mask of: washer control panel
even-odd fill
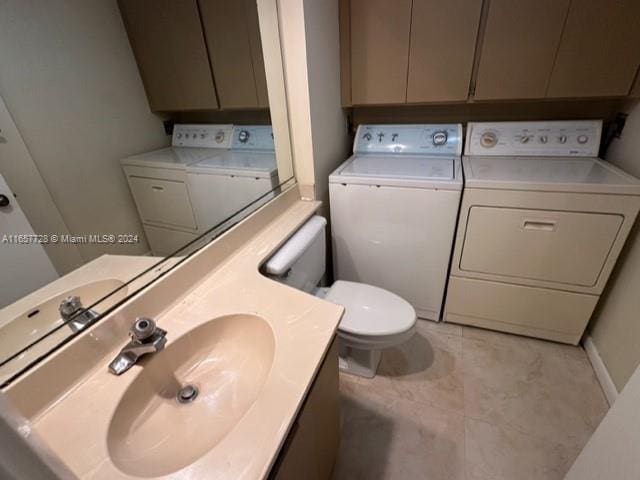
[[[232,148],[235,150],[249,150],[272,151],[275,149],[273,131],[271,125],[234,125],[232,135]]]
[[[363,125],[358,126],[354,143],[354,153],[381,153],[438,155],[443,154],[459,156],[462,151],[462,126],[458,124],[419,124],[379,125]]]
[[[231,144],[232,130],[233,126],[229,124],[176,124],[173,129],[172,146],[210,148],[230,148]]]
[[[465,154],[470,155],[497,156],[560,156],[597,157],[600,146],[602,126],[602,121],[598,120],[583,121],[514,122],[486,122],[478,123],[470,122],[467,127]]]

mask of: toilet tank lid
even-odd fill
[[[280,276],[284,274],[302,255],[319,234],[324,231],[327,222],[325,218],[316,214],[310,219],[292,236],[291,236],[267,262],[265,267],[268,274]]]

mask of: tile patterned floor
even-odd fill
[[[417,333],[406,345],[385,352],[377,376],[369,380],[341,373],[342,421],[342,442],[333,480],[414,480],[561,480],[607,410],[607,404],[584,351],[580,348],[449,324],[419,321]]]

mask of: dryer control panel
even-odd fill
[[[231,145],[231,134],[233,126],[229,124],[176,124],[173,129],[172,146],[187,147],[214,148],[221,148],[228,149]]]
[[[423,155],[439,155],[460,156],[462,151],[462,126],[458,124],[406,124],[364,125],[358,127],[354,143],[354,153],[385,153]]]
[[[497,156],[551,156],[566,157],[570,156],[583,157],[597,157],[600,145],[602,126],[602,120],[590,120],[588,121],[555,121],[533,122],[486,122],[478,123],[470,122],[467,126],[467,131],[465,147],[465,155]]]

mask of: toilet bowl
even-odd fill
[[[323,298],[328,301],[344,306],[345,312],[338,328],[339,352],[340,369],[348,373],[370,378],[375,376],[381,357],[381,351],[404,343],[414,334],[417,315],[414,308],[405,300],[391,292],[378,287],[360,283],[338,280],[329,288],[317,287],[325,272],[326,252],[326,219],[320,216],[314,216],[301,227],[265,264],[265,273],[275,280]]]

